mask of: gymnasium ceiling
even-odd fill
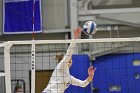
[[[126,25],[132,27],[136,27],[140,28],[140,1],[138,0],[79,0],[78,5],[78,6],[80,9],[78,12],[79,16],[79,20],[82,21],[90,20],[91,19],[95,20],[98,24],[102,25],[106,24],[111,25]]]

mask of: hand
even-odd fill
[[[91,77],[95,76],[94,75],[95,70],[97,69],[92,66],[91,65],[88,69],[88,75]]]
[[[75,29],[74,32],[74,39],[78,39],[80,36],[82,31],[83,30],[79,27]]]
[[[91,82],[94,76],[94,71],[95,73],[96,68],[93,68],[93,66],[90,66],[88,69],[88,75],[89,75],[87,79],[88,82]]]

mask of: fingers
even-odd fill
[[[93,69],[95,67],[91,66],[90,65],[89,69]]]
[[[97,68],[92,69],[95,71],[96,69]]]
[[[79,38],[82,30],[79,26],[78,28],[74,29],[74,38],[77,39]]]
[[[89,70],[91,70],[95,71],[97,69],[95,67],[91,66],[90,65]]]
[[[81,29],[83,28],[79,27],[76,29],[80,32],[83,30]]]
[[[82,31],[81,27],[79,27],[75,29],[74,32],[80,33]]]
[[[94,74],[94,73],[96,69],[96,68],[92,66],[91,65],[88,69],[88,73],[90,77],[91,75],[93,78]]]

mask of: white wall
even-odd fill
[[[65,22],[67,21],[65,21],[66,15],[66,9],[65,11],[66,6],[64,1],[66,0],[40,0],[42,1],[41,5],[42,3],[42,16],[43,28],[44,30],[53,29],[64,29],[66,24]],[[32,37],[29,33],[28,35],[3,35],[1,36],[0,34],[0,40],[4,41],[13,40],[24,40],[26,39],[31,40],[32,38]],[[130,32],[125,31],[120,27],[119,29],[120,37],[132,37],[139,36],[139,32],[140,32],[138,29],[131,29],[127,28],[127,30]],[[37,34],[35,35],[35,39],[64,39],[64,33],[60,35],[60,33],[56,33],[58,34]],[[103,32],[99,32],[93,37],[96,38],[97,37],[101,38],[105,38],[110,36],[109,33],[110,32],[105,31]],[[0,0],[0,14],[1,12],[0,21],[0,32],[2,32],[2,0]],[[109,21],[109,23],[107,20],[103,20],[101,19],[99,23],[104,23],[100,25],[105,25],[110,23],[115,24]],[[126,17],[123,16],[125,20],[127,18],[128,20],[128,16]],[[117,33],[113,34],[116,38],[115,34]],[[131,22],[133,20],[132,18]],[[136,18],[134,21],[136,20],[137,22]],[[93,0],[95,1],[97,0]],[[125,1],[127,0],[123,0]],[[128,34],[129,33],[131,34]]]
[[[4,71],[4,58],[2,54],[0,54],[0,71]]]
[[[3,57],[4,51],[3,53],[4,49],[3,47],[0,47],[0,73],[3,73],[4,71],[4,55]],[[0,75],[0,93],[5,93],[5,86],[4,77],[1,77]]]
[[[41,0],[42,4],[41,2],[42,8],[41,6],[42,12],[42,16],[43,30],[54,29],[64,29],[66,25],[66,18],[65,20],[66,16],[66,9],[65,11],[66,7],[65,0]],[[3,13],[2,8],[2,1],[4,0],[0,0],[0,15],[1,13],[0,20],[0,33],[2,30],[2,13],[3,15],[2,11]],[[0,34],[1,36],[1,32]]]
[[[0,77],[0,93],[5,93],[4,84],[4,77]]]
[[[43,27],[46,27],[43,29],[64,29],[65,27],[65,4],[64,0],[42,0],[42,9],[43,23]]]

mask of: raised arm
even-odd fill
[[[74,49],[75,51],[76,43],[70,43],[70,44],[66,53],[64,57],[58,65],[59,67],[63,67],[64,66],[65,67],[70,60],[71,60]],[[81,32],[81,28],[78,28],[74,30],[74,39],[78,39],[80,36]]]
[[[69,46],[68,51],[67,49],[66,56],[65,55],[64,59],[66,62],[70,61],[74,50],[75,50],[76,44],[75,43],[71,43]],[[81,28],[78,28],[74,30],[74,39],[78,39],[81,33]]]

